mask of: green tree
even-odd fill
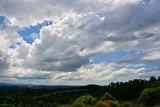
[[[116,99],[111,95],[112,94],[106,93],[102,96],[101,101],[110,100],[116,101]]]
[[[156,82],[156,77],[151,76],[153,77],[150,78],[150,82]]]
[[[13,104],[17,106],[17,105],[21,105],[25,106],[29,105],[28,106],[33,107],[35,103],[35,101],[33,97],[34,96],[24,94],[23,92],[17,92],[12,95],[13,100]],[[32,105],[33,106],[31,106],[31,105]]]
[[[160,81],[160,76],[156,79],[159,81]]]
[[[140,94],[140,98],[141,102],[145,104],[146,105],[151,106],[157,103],[159,103],[160,95],[158,93],[158,89],[150,88],[148,89],[144,89],[142,93]]]
[[[97,102],[97,98],[90,95],[86,95],[82,96],[78,98],[74,101],[74,103],[81,102],[79,103],[90,104],[95,104]]]
[[[151,88],[156,88],[160,87],[160,81],[155,81],[157,82],[152,83]]]

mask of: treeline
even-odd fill
[[[126,82],[122,82],[112,83],[106,86],[90,85],[72,88],[62,89],[62,88],[55,90],[57,91],[49,89],[47,92],[47,89],[43,89],[37,90],[39,89],[34,90],[28,89],[27,88],[23,89],[13,90],[15,91],[6,95],[0,96],[0,103],[2,107],[2,105],[11,104],[15,106],[22,107],[55,107],[59,105],[70,104],[68,105],[81,107],[82,105],[84,106],[83,102],[80,104],[81,106],[77,106],[79,105],[74,102],[76,101],[81,102],[81,101],[76,99],[80,98],[78,99],[83,99],[82,95],[89,99],[93,97],[95,99],[90,101],[95,101],[95,103],[91,105],[97,106],[102,104],[102,105],[109,104],[105,102],[113,103],[117,103],[118,106],[122,105],[121,103],[128,101],[130,101],[136,104],[137,103],[144,104],[145,106],[149,105],[150,106],[157,104],[155,103],[160,103],[160,77],[156,78],[157,77],[151,77],[150,80],[145,80],[137,79]],[[108,99],[111,100],[113,101],[106,101],[102,100],[102,96],[103,98],[105,94],[107,97],[108,95],[112,97],[114,99]],[[100,106],[98,107],[102,107],[104,106]],[[107,98],[108,97],[104,98],[107,99]],[[85,96],[88,95],[87,97]],[[152,103],[147,103],[150,102]]]
[[[145,80],[137,79],[126,82],[123,82],[111,83],[107,86],[89,85],[82,87],[76,90],[64,91],[50,94],[46,96],[38,97],[37,96],[37,100],[39,100],[50,103],[63,104],[68,104],[75,100],[80,96],[82,96],[86,94],[92,95],[92,96],[97,98],[100,99],[106,92],[111,94],[113,97],[119,101],[123,101],[132,100],[138,98],[140,94],[146,88],[156,88],[160,87],[160,77],[156,78],[157,77],[151,77],[149,81]]]
[[[137,79],[131,81],[125,82],[110,83],[110,85],[103,88],[105,88],[104,90],[113,95],[117,100],[121,100],[123,101],[133,99],[139,97],[139,94],[146,88],[156,88],[160,87],[160,78],[159,76],[156,80],[156,77],[151,77],[149,81],[145,80]]]

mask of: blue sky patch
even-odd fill
[[[40,29],[45,26],[48,26],[52,24],[52,21],[46,21],[42,23],[38,23],[37,25],[26,27],[19,31],[18,32],[18,33],[27,43],[32,44],[33,43],[35,39],[39,37]],[[35,35],[34,37],[32,36]]]
[[[150,69],[160,68],[160,61],[151,61],[153,62],[149,61],[149,62],[142,61],[142,59],[147,53],[145,52],[132,50],[128,51],[123,50],[119,50],[119,51],[110,52],[106,53],[102,53],[97,55],[90,58],[92,62],[93,63],[97,64],[102,63],[110,63],[125,64],[135,65],[139,65],[144,64],[141,66],[131,66],[127,68],[131,69],[140,69],[142,66],[149,70]]]
[[[97,64],[98,63],[123,63],[128,62],[126,63],[130,62],[134,62],[132,61],[136,58],[137,60],[138,58],[143,56],[144,54],[143,52],[139,52],[134,50],[127,51],[123,50],[119,50],[119,51],[110,52],[106,53],[102,53],[95,56],[91,57],[91,60],[92,62]],[[133,57],[134,55],[134,59]]]
[[[0,24],[4,24],[5,18],[5,16],[0,16]]]
[[[154,62],[150,62],[146,63],[146,67],[144,68],[148,69],[152,69],[159,68],[160,70],[160,61],[152,61]]]
[[[22,44],[19,42],[14,43],[16,44],[9,45],[9,49],[10,48],[14,49],[18,46]]]

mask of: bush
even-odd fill
[[[83,96],[82,96],[75,100],[74,103],[78,102],[86,104],[95,104],[97,102],[97,98],[94,97],[90,95],[85,95]]]
[[[109,107],[119,107],[118,102],[113,101],[109,100],[104,101],[108,104],[109,104]]]
[[[158,92],[159,94],[158,89],[150,88],[148,89],[144,89],[142,93],[140,95],[140,101],[146,105],[151,106],[156,105],[154,104],[159,103],[160,95],[159,96]]]
[[[119,107],[118,103],[110,100],[105,100],[107,101],[100,101],[94,106],[99,107]]]
[[[123,102],[120,106],[121,107],[131,107],[132,104],[130,102],[126,101],[127,102]]]
[[[85,107],[85,105],[84,104],[79,102],[76,102],[71,105],[74,107]]]
[[[111,94],[107,93],[103,95],[101,99],[101,101],[109,100],[116,101],[116,100]]]
[[[100,101],[94,106],[97,107],[110,107],[109,104],[108,104],[105,102]]]

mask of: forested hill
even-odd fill
[[[151,77],[149,81],[145,80],[138,79],[127,81],[129,82],[124,82],[110,83],[110,84],[106,86],[102,86],[94,85],[94,84],[81,87],[75,90],[70,90],[57,92],[49,94],[46,96],[42,96],[36,97],[37,99],[46,101],[51,102],[59,103],[63,103],[63,104],[71,102],[71,100],[74,100],[79,97],[83,95],[88,94],[93,96],[99,99],[103,96],[106,92],[111,94],[114,98],[120,101],[123,101],[130,100],[138,98],[141,92],[146,88],[156,88],[160,87],[160,77],[156,79],[155,77]],[[62,99],[63,98],[65,99]]]
[[[160,77],[156,78],[157,77],[151,77],[150,80],[143,80],[139,79],[131,80],[127,82],[122,82],[110,83],[110,84],[106,86],[102,86],[91,84],[92,85],[82,86],[17,86],[2,84],[0,86],[0,103],[1,105],[6,104],[10,104],[16,106],[20,104],[24,106],[29,105],[32,107],[32,105],[39,107],[38,105],[43,103],[43,105],[48,104],[53,106],[61,104],[71,104],[78,98],[85,95],[90,95],[94,97],[98,100],[100,100],[105,93],[108,93],[113,96],[113,98],[120,102],[135,100],[139,99],[140,95],[144,90],[145,89],[150,89],[150,88],[154,89],[158,89],[160,86]],[[158,96],[160,100],[160,93],[158,93]]]

